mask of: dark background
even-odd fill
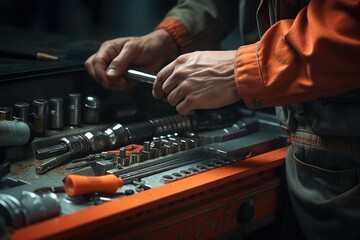
[[[176,4],[176,0],[0,0],[0,47],[11,47],[22,50],[34,50],[59,56],[61,60],[54,62],[35,61],[0,58],[0,106],[9,106],[20,101],[31,101],[36,98],[47,98],[58,96],[65,98],[68,92],[81,92],[85,95],[96,95],[101,97],[104,104],[112,107],[113,103],[124,103],[127,107],[130,102],[149,112],[162,114],[166,111],[175,111],[167,104],[153,99],[151,93],[151,86],[140,85],[131,91],[123,92],[108,92],[91,80],[84,70],[84,61],[97,50],[101,42],[111,39],[128,36],[140,36],[148,33],[153,30],[171,8]],[[241,45],[237,26],[223,41],[221,45],[222,50],[236,49]]]
[[[156,26],[163,18],[168,10],[176,4],[176,0],[74,0],[0,0],[0,24],[5,24],[17,27],[29,29],[37,31],[69,35],[80,38],[95,40],[101,42],[105,40],[123,36],[136,36],[145,34],[153,30]],[[222,47],[224,49],[236,49],[238,46],[237,29],[224,40]]]

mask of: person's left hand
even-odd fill
[[[236,88],[234,77],[234,66],[233,64],[236,51],[199,51],[182,55],[161,70],[158,74],[153,86],[153,94],[154,98],[159,99],[163,98],[170,104],[176,107],[177,112],[183,115],[188,115],[193,113],[197,109],[213,109],[229,105],[242,99]]]

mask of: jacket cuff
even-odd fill
[[[236,56],[234,60],[234,71],[236,87],[242,98],[247,107],[254,109],[261,108],[270,107],[270,101],[266,93],[264,83],[263,83],[260,69],[258,61],[258,43],[254,43],[246,46],[241,46],[237,51]]]
[[[163,29],[168,32],[180,47],[181,52],[185,52],[185,46],[190,40],[190,34],[186,27],[179,21],[177,19],[171,18],[166,18],[155,28],[158,29]]]

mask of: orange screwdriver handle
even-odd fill
[[[119,187],[124,186],[124,181],[116,176],[111,174],[102,176],[91,176],[73,175],[71,174],[66,177],[64,187],[65,191],[68,195],[72,197],[77,196],[84,194],[98,192],[115,193]]]

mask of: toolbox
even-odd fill
[[[124,92],[107,92],[88,77],[84,70],[83,63],[98,47],[99,43],[60,36],[36,35],[1,25],[0,33],[9,37],[1,39],[0,43],[43,51],[59,56],[59,61],[48,62],[1,58],[0,63],[0,110],[1,114],[0,129],[1,172],[0,187],[0,234],[11,239],[66,239],[78,237],[82,239],[211,239],[229,239],[250,234],[275,222],[281,211],[284,183],[284,160],[286,149],[286,137],[277,123],[271,111],[250,111],[239,103],[220,109],[198,111],[190,116],[180,116],[167,104],[152,98],[150,85],[145,81],[137,81],[134,87]],[[30,40],[25,44],[22,40],[12,41],[21,34]],[[13,134],[19,138],[12,139]]]

